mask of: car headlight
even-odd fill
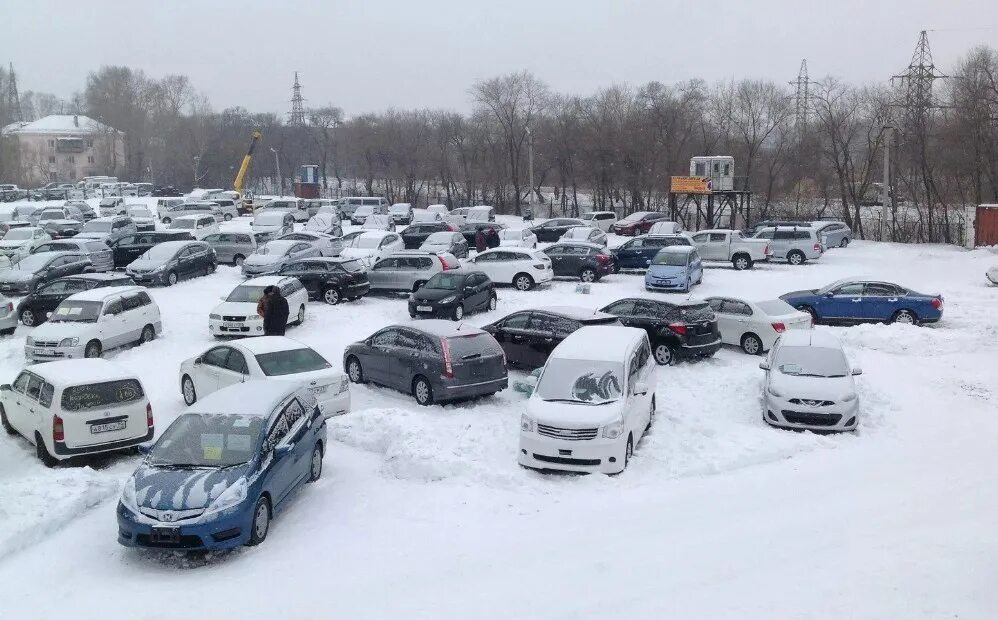
[[[437,303],[444,304],[448,304],[457,301],[457,295],[452,295],[442,299]]]
[[[850,402],[856,400],[857,396],[854,392],[847,394],[840,399],[843,402]]]
[[[31,346],[34,344],[34,341],[32,337],[31,336],[27,336],[26,339],[26,345]]]
[[[241,477],[236,482],[231,485],[212,503],[206,511],[206,514],[217,513],[233,507],[245,500],[248,494],[248,484],[245,477]]]
[[[162,272],[166,269],[167,265],[160,265],[152,270],[151,272],[154,273],[158,273]]]
[[[60,341],[59,346],[64,347],[74,347],[78,345],[79,341],[79,337],[73,337],[71,338],[65,338]]]
[[[767,392],[772,395],[777,397],[781,397],[782,396],[781,392],[777,390],[770,384],[767,388]]]
[[[262,321],[263,319],[264,318],[257,314],[254,314],[247,317],[248,322],[249,321]]]
[[[525,414],[521,414],[520,427],[521,432],[533,432],[535,428],[535,424],[534,420]]]
[[[624,431],[623,421],[621,420],[607,425],[603,427],[602,436],[609,439],[615,439],[622,435]]]
[[[210,313],[209,317],[211,321],[212,320],[221,320],[221,316],[220,314]]]
[[[139,514],[139,509],[137,504],[136,489],[134,477],[129,477],[122,490],[120,501],[127,509],[136,514]]]
[[[410,293],[408,297],[409,301],[412,302],[416,301],[415,295],[414,293]]]

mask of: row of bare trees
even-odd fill
[[[954,209],[998,198],[998,52],[992,48],[976,48],[948,73],[954,77],[935,86],[938,105],[913,123],[897,92],[887,84],[854,85],[831,76],[811,85],[807,107],[801,109],[790,87],[767,80],[740,80],[709,84],[699,79],[668,85],[654,81],[637,87],[613,85],[586,97],[552,93],[545,83],[526,71],[480,81],[469,88],[470,114],[439,110],[398,110],[348,117],[333,105],[307,111],[307,126],[289,126],[277,114],[253,114],[239,107],[216,112],[183,75],[153,79],[126,67],[105,67],[89,75],[84,92],[68,102],[34,94],[35,115],[47,110],[81,112],[123,131],[127,137],[126,178],[184,187],[229,186],[254,129],[265,134],[250,174],[258,191],[275,192],[279,165],[281,188],[301,163],[318,164],[328,192],[382,194],[397,202],[489,203],[516,214],[530,198],[548,205],[552,213],[574,214],[585,208],[615,209],[622,214],[641,209],[663,209],[667,203],[670,176],[687,174],[690,156],[714,154],[734,155],[737,173],[753,191],[753,218],[837,216],[869,236],[922,241],[951,240]],[[868,207],[880,194],[883,152],[891,136],[892,200],[877,215]],[[533,184],[528,162],[533,151]]]

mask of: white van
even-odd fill
[[[268,210],[264,209],[257,212],[253,219],[251,226],[252,231],[256,234],[258,243],[271,240],[294,231],[294,226],[295,220],[291,213],[281,210]]]
[[[481,205],[469,208],[466,215],[466,222],[494,222],[496,215],[494,207]]]
[[[209,235],[219,233],[219,225],[214,215],[202,214],[200,215],[185,215],[174,218],[171,222],[169,228],[172,230],[184,230],[190,233],[194,239],[201,240]]]
[[[656,367],[646,332],[637,328],[607,325],[582,327],[565,338],[548,357],[521,418],[518,463],[529,468],[613,474],[622,472],[626,467],[635,447],[651,425],[655,410]]]
[[[151,406],[141,383],[135,374],[111,362],[99,359],[57,361],[22,370],[13,383],[0,386],[0,421],[8,434],[18,433],[35,445],[38,458],[48,467],[71,457],[120,450],[151,440],[154,434],[154,423]]]
[[[261,206],[258,210],[282,210],[286,211],[292,215],[295,221],[300,222],[306,222],[310,217],[308,204],[305,200],[297,198],[277,198]]]
[[[383,214],[388,214],[389,204],[386,198],[380,197],[345,197],[340,199],[339,205],[342,214],[344,218],[352,218],[356,210],[361,206],[374,207],[376,213]],[[360,222],[354,222],[359,224]]]

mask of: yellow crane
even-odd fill
[[[262,133],[258,131],[253,131],[251,143],[247,152],[243,159],[233,185],[235,190],[239,195],[242,200],[244,209],[252,212],[252,201],[243,197],[243,190],[246,174],[250,165],[255,147],[257,143],[262,137]]]

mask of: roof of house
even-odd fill
[[[87,116],[71,115],[50,115],[31,122],[13,123],[3,128],[2,134],[91,134],[115,131],[114,129]]]

